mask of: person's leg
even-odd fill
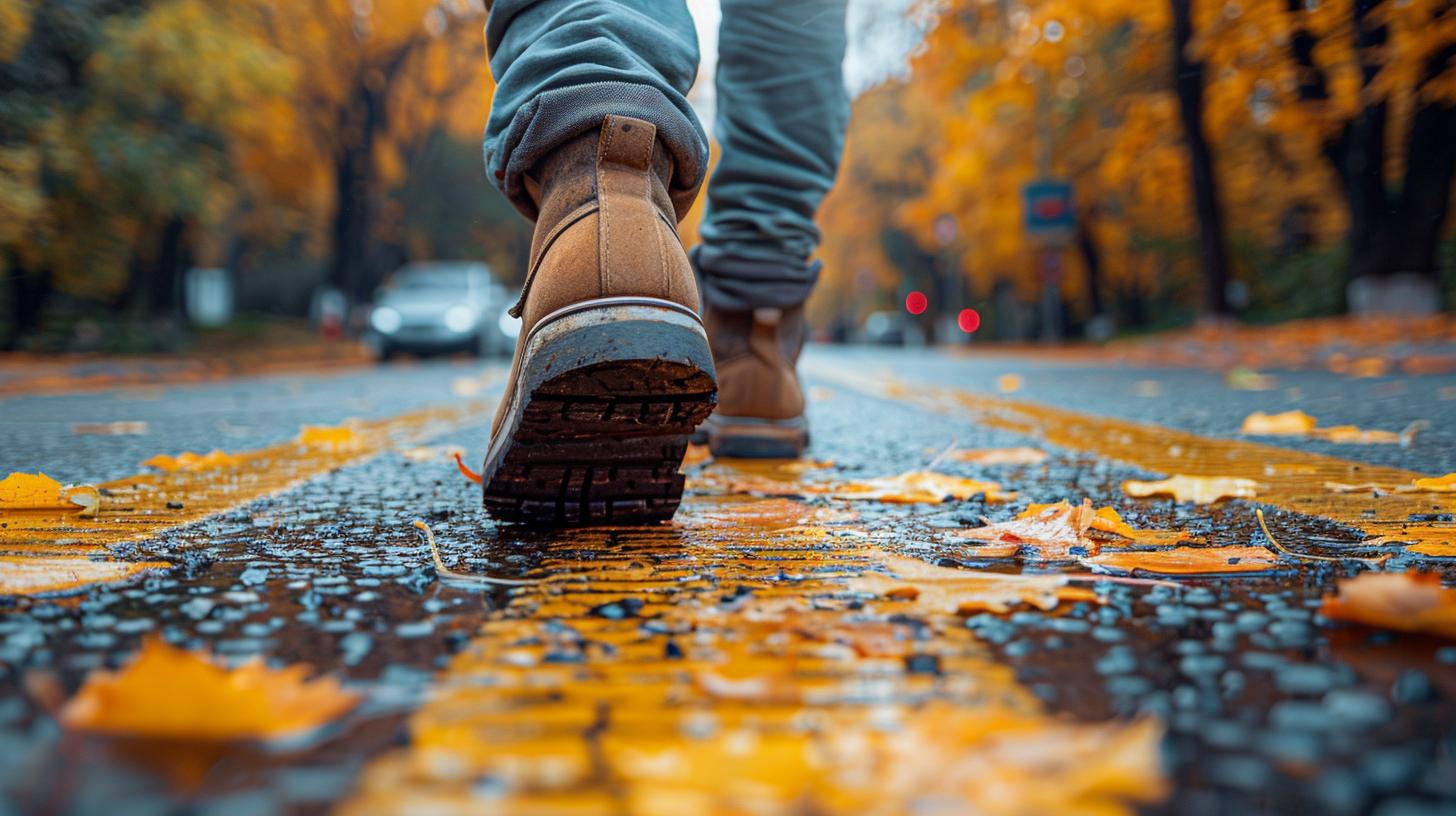
[[[685,96],[697,73],[699,52],[695,27],[683,0],[495,0],[489,7],[485,38],[496,85],[485,138],[485,157],[490,178],[528,218],[536,218],[536,206],[525,179],[548,154],[574,137],[597,130],[608,113],[650,121],[675,162],[670,195],[679,214],[686,213],[700,186],[706,166],[707,142],[700,124]]]
[[[521,211],[537,223],[521,298],[512,311],[522,322],[508,388],[496,416],[482,474],[485,505],[496,518],[541,523],[613,523],[661,520],[675,513],[684,485],[680,467],[689,434],[712,411],[716,390],[713,362],[701,318],[699,289],[675,228],[701,183],[704,148],[701,131],[683,97],[695,71],[697,52],[693,23],[679,0],[498,0],[487,22],[487,39],[498,86],[486,141],[487,162],[496,181]]]
[[[723,20],[720,32],[715,133],[723,152],[709,184],[700,245],[692,252],[706,303],[705,314],[720,379],[719,407],[706,429],[715,454],[743,456],[793,456],[801,453],[808,436],[795,364],[807,332],[802,306],[817,278],[819,262],[810,260],[821,238],[814,217],[837,172],[850,110],[841,68],[846,47],[846,0],[723,0]]]

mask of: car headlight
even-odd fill
[[[468,332],[475,327],[477,318],[475,312],[467,306],[456,305],[446,311],[443,318],[446,328],[453,332],[460,333]]]
[[[374,329],[383,334],[392,334],[400,329],[402,322],[402,316],[396,309],[389,307],[380,307],[373,310],[370,317],[370,322]]]
[[[498,321],[498,327],[502,334],[509,338],[514,339],[519,335],[521,324],[521,319],[513,316],[507,311],[503,311]]]

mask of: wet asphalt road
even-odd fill
[[[367,760],[402,740],[402,718],[428,690],[433,676],[505,600],[505,591],[463,590],[438,583],[411,520],[424,517],[434,528],[450,562],[474,570],[523,575],[550,550],[551,537],[499,528],[479,508],[478,489],[440,463],[418,464],[390,452],[280,494],[117,552],[167,558],[181,567],[164,575],[63,600],[0,600],[0,812],[225,813],[317,812],[350,790]],[[1084,720],[1152,713],[1168,724],[1165,753],[1176,794],[1158,813],[1282,812],[1432,814],[1456,809],[1456,643],[1326,627],[1315,609],[1341,568],[1317,565],[1257,577],[1183,581],[1184,589],[1115,587],[1107,606],[1078,605],[1067,614],[975,615],[966,624],[1053,710]],[[479,364],[447,361],[384,369],[69,396],[23,397],[0,403],[0,469],[47,472],[68,482],[125,477],[153,453],[260,447],[293,438],[300,425],[385,416],[457,399],[460,379],[488,384]],[[26,689],[26,677],[49,672],[70,693],[91,668],[122,665],[149,633],[234,658],[260,655],[280,664],[303,661],[339,674],[366,694],[366,706],[308,746],[231,755],[214,768],[201,788],[184,794],[157,768],[108,744],[65,735]],[[1177,370],[1102,370],[999,356],[983,360],[872,350],[815,349],[814,363],[849,371],[892,370],[899,379],[991,391],[1000,374],[1019,373],[1024,386],[1014,397],[1213,435],[1230,435],[1248,411],[1301,408],[1328,425],[1347,423],[1396,430],[1419,418],[1433,425],[1411,449],[1279,440],[1278,444],[1433,473],[1456,470],[1456,401],[1441,398],[1452,378],[1388,378],[1354,381],[1323,374],[1280,375],[1299,395],[1229,391],[1217,374]],[[865,510],[865,525],[884,546],[930,560],[953,557],[943,531],[1011,516],[1025,502],[1081,497],[1116,505],[1133,526],[1187,528],[1215,544],[1247,544],[1255,534],[1247,507],[1238,502],[1206,510],[1122,499],[1118,484],[1144,471],[1052,448],[1048,465],[1014,469],[1002,480],[1022,493],[1023,503],[993,507],[979,501]],[[1028,444],[1026,438],[818,383],[812,413],[816,458],[832,460],[843,478],[888,475],[919,467],[952,440],[967,448]],[[483,456],[488,417],[432,442],[463,445],[471,462]],[[141,436],[76,436],[73,422],[146,421]],[[1284,515],[1275,525],[1353,542],[1352,531]],[[972,465],[946,465],[947,472],[979,476]]]

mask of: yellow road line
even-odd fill
[[[411,744],[368,765],[343,813],[457,812],[621,814],[910,812],[917,803],[964,803],[966,812],[1131,812],[1133,802],[1154,801],[1163,793],[1156,722],[1080,724],[1054,717],[951,615],[929,615],[922,622],[895,614],[911,604],[894,601],[862,602],[846,593],[846,579],[885,562],[885,553],[849,526],[816,522],[816,509],[794,501],[690,496],[673,527],[578,530],[551,540],[535,585],[511,590],[507,606],[492,613],[474,641],[451,661],[428,701],[410,719]],[[1111,759],[1124,782],[1117,791],[1079,787],[1078,775]],[[1022,764],[1031,755],[1045,774],[1068,780],[1052,792]],[[910,671],[912,657],[934,670]],[[473,554],[490,542],[471,541]]]
[[[0,594],[54,593],[86,586],[108,576],[120,581],[138,570],[90,568],[91,556],[104,555],[111,545],[151,538],[164,531],[218,514],[285,490],[337,468],[353,464],[397,446],[415,443],[489,416],[494,404],[488,400],[424,409],[389,418],[348,423],[352,438],[340,446],[289,442],[232,455],[228,466],[168,473],[143,473],[100,484],[101,505],[94,518],[59,512],[20,512],[0,514]],[[20,561],[30,557],[59,571],[57,581],[40,581]],[[61,578],[74,572],[72,580]]]
[[[1407,485],[1424,474],[1242,440],[1207,437],[1150,424],[1087,414],[1030,402],[994,397],[963,390],[859,374],[851,377],[822,366],[814,373],[849,389],[917,405],[936,412],[1034,436],[1061,447],[1091,453],[1161,473],[1249,478],[1262,484],[1256,500],[1286,510],[1322,517],[1356,529],[1383,542],[1409,542],[1406,551],[1427,556],[1456,556],[1456,523],[1411,520],[1413,516],[1456,514],[1456,494],[1412,493],[1338,493],[1327,488],[1325,483]]]

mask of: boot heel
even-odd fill
[[[685,480],[679,470],[690,435],[711,413],[716,402],[716,378],[705,330],[693,311],[669,301],[639,297],[617,297],[583,302],[543,318],[526,339],[512,404],[485,460],[484,503],[493,516],[503,520],[541,524],[637,523],[670,519],[680,502]]]

